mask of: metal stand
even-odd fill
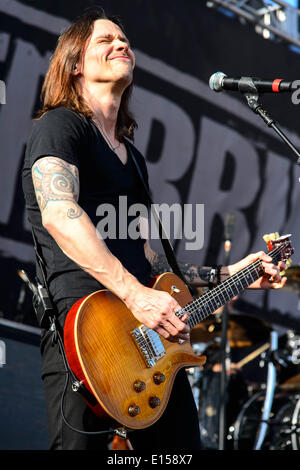
[[[259,94],[255,85],[253,81],[250,77],[243,77],[240,81],[239,85],[239,89],[241,93],[243,93],[246,98],[248,105],[253,112],[261,117],[265,123],[275,131],[278,135],[288,146],[298,158],[296,163],[300,165],[300,154],[299,152],[292,143],[279,128],[275,123],[275,121],[270,117],[266,111],[258,101]]]
[[[2,340],[0,340],[0,368],[2,368],[6,363],[6,345],[4,341]]]
[[[227,373],[230,369],[230,365],[231,361],[230,356],[230,345],[228,339],[228,307],[225,303],[222,313],[222,322],[221,345],[221,364],[220,387],[220,396],[219,419],[219,450],[224,450],[225,446],[227,429],[226,426],[226,412],[227,390]],[[234,217],[232,214],[228,214],[225,225],[225,242],[224,246],[225,250],[225,265],[228,266],[229,262],[234,224]]]
[[[226,422],[226,413],[227,391],[227,372],[230,367],[230,346],[227,335],[228,327],[228,308],[225,303],[222,315],[222,340],[221,345],[222,357],[221,364],[220,387],[220,396],[219,419],[219,450],[224,450],[225,448],[227,423]]]
[[[261,450],[261,448],[265,438],[269,424],[268,423],[273,403],[274,394],[276,386],[276,369],[275,365],[273,361],[272,353],[278,349],[278,332],[272,331],[270,335],[270,352],[271,354],[268,365],[267,386],[263,409],[262,414],[261,423],[258,430],[255,443],[253,450]]]

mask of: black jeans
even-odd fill
[[[200,450],[200,435],[197,411],[189,381],[183,369],[177,375],[167,407],[163,415],[155,424],[148,428],[130,432],[128,436],[134,449],[151,451],[155,450],[184,451]],[[76,432],[66,425],[61,415],[61,400],[66,384],[67,376],[58,343],[53,341],[53,332],[43,330],[41,343],[42,365],[42,376],[45,392],[50,442],[50,450],[107,450],[111,435],[92,435]],[[87,433],[108,429],[101,420],[94,414],[81,395],[71,389],[70,381],[65,391],[63,411],[67,422],[74,428]],[[57,304],[58,315],[58,326],[61,336],[66,315],[77,299],[64,299]]]

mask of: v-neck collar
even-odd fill
[[[124,164],[123,162],[115,151],[111,148],[101,132],[91,118],[90,121],[93,126],[101,137],[108,148],[118,160],[122,166],[123,168],[127,167],[129,160],[129,153],[127,147],[126,142],[124,142],[125,148],[126,148],[127,158],[126,162]]]

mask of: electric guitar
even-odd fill
[[[205,363],[206,358],[195,354],[189,341],[174,343],[166,340],[153,330],[140,323],[126,306],[118,297],[106,290],[100,290],[77,301],[72,307],[67,316],[64,331],[64,340],[66,355],[70,368],[80,384],[88,404],[98,416],[110,420],[118,426],[122,425],[130,429],[139,429],[148,427],[158,420],[166,408],[177,372],[182,368],[200,366]],[[172,273],[164,273],[157,278],[152,288],[169,292],[182,307],[176,314],[180,318],[187,310],[189,314],[188,323],[193,328],[224,304],[243,291],[264,273],[261,260],[258,260],[227,279],[194,301],[187,287],[181,279]],[[290,235],[286,235],[268,242],[269,253],[275,265],[281,260],[287,260],[294,252],[290,243]]]

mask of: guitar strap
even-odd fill
[[[49,328],[49,320],[51,325],[53,325],[54,319],[54,307],[51,298],[46,278],[45,268],[43,259],[38,247],[38,244],[34,230],[32,225],[31,229],[34,245],[36,256],[40,269],[43,280],[43,286],[37,278],[36,281],[36,290],[33,295],[33,306],[40,328]]]
[[[146,193],[151,209],[152,210],[158,225],[160,239],[164,249],[166,257],[171,268],[174,273],[187,285],[187,281],[182,273],[179,266],[172,246],[167,236],[158,213],[156,205],[153,202],[148,188],[144,178],[141,170],[135,157],[133,152],[130,147],[129,142],[126,147],[136,167]]]

